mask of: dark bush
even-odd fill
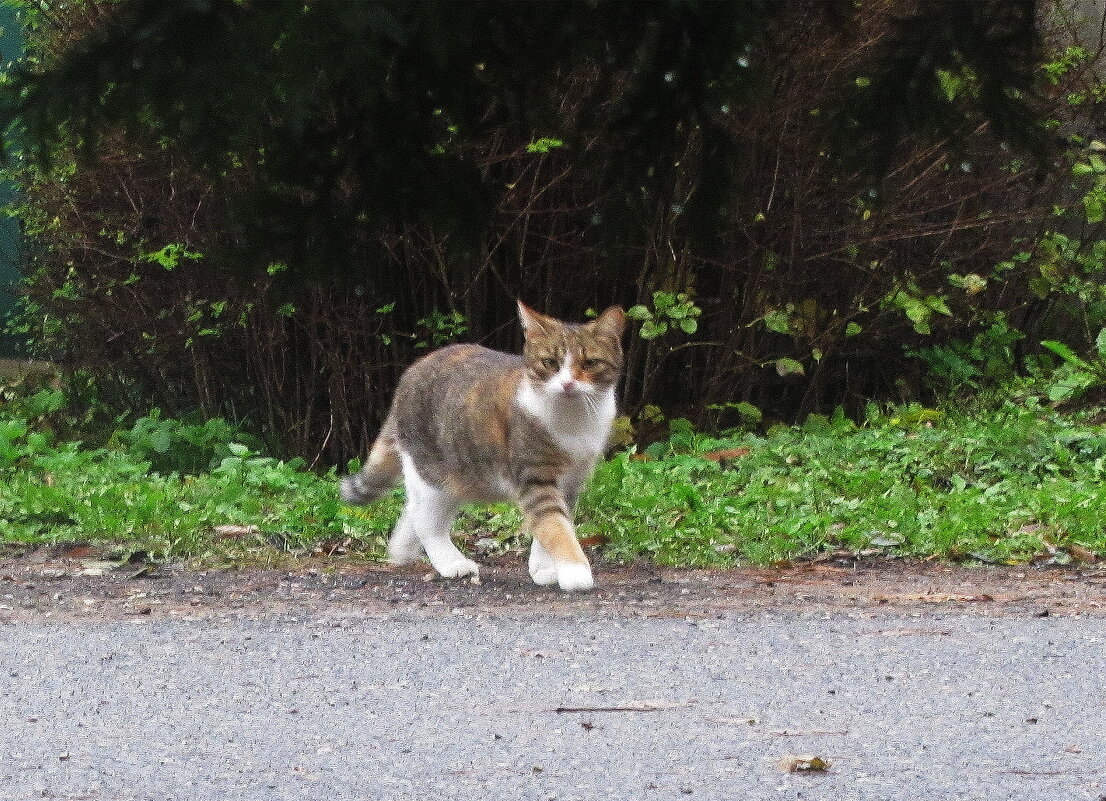
[[[623,400],[631,414],[650,404],[696,419],[727,423],[727,409],[746,401],[783,420],[841,405],[854,411],[870,398],[925,395],[915,351],[968,341],[1000,319],[1021,331],[1056,310],[1034,282],[1041,274],[1040,240],[1056,225],[1053,206],[1081,198],[998,137],[975,107],[982,77],[967,66],[940,70],[940,102],[959,114],[940,140],[921,123],[895,138],[882,181],[849,165],[840,133],[859,118],[847,116],[879,77],[870,67],[896,31],[899,4],[885,0],[835,18],[833,4],[795,2],[741,13],[760,24],[744,54],[715,75],[735,102],[682,95],[671,102],[686,115],[653,120],[657,153],[648,154],[648,124],[619,133],[619,102],[634,108],[636,67],[665,63],[630,47],[637,61],[604,64],[598,52],[586,53],[570,67],[550,56],[519,79],[518,103],[537,103],[527,86],[540,77],[545,113],[506,113],[500,93],[479,96],[470,117],[442,123],[406,165],[378,140],[404,120],[368,119],[366,91],[316,53],[294,52],[299,77],[276,114],[262,102],[241,112],[261,128],[252,142],[224,136],[216,154],[195,145],[206,133],[110,105],[95,129],[51,130],[47,161],[26,158],[12,166],[25,191],[21,215],[31,242],[23,323],[42,355],[98,376],[103,403],[136,410],[155,404],[171,417],[198,411],[242,422],[283,453],[303,455],[312,464],[338,464],[365,451],[400,370],[427,349],[461,337],[515,349],[514,297],[571,319],[615,301],[634,308]],[[31,30],[40,72],[111,21],[116,4],[63,5]],[[1063,86],[1081,78],[1087,59],[1074,59],[1045,100],[1057,120],[1074,120]],[[457,193],[450,201],[473,215],[450,215],[418,192]],[[662,20],[641,30],[691,30],[692,17]],[[212,4],[234,24],[244,5]],[[699,64],[692,50],[673,56],[683,70]],[[427,153],[443,155],[440,173],[427,173]],[[410,58],[413,46],[393,43],[392,58]],[[618,174],[617,165],[647,163],[650,169]],[[333,56],[347,69],[355,48]],[[214,114],[234,113],[216,98]]]

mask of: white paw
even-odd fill
[[[458,578],[466,576],[472,576],[479,577],[479,565],[475,562],[466,558],[462,558],[442,565],[441,567],[435,566],[439,573],[444,578]]]
[[[388,551],[389,563],[396,566],[402,566],[411,564],[417,561],[422,557],[423,553],[421,546],[416,543],[403,543],[389,542]]]
[[[555,565],[542,565],[538,566],[532,564],[529,571],[534,583],[540,586],[548,586],[557,583],[558,579],[558,573]]]
[[[561,589],[567,591],[586,591],[594,588],[594,580],[590,566],[585,563],[561,564],[557,569],[557,580]]]

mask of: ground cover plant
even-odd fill
[[[624,447],[600,465],[579,506],[580,536],[607,561],[630,562],[641,559],[673,566],[760,564],[848,555],[912,556],[1014,563],[1045,559],[1060,563],[1106,555],[1106,497],[1099,491],[1106,471],[1106,431],[1090,413],[1063,414],[1033,394],[973,411],[941,411],[914,406],[871,410],[860,424],[841,415],[809,417],[804,424],[708,436],[681,419],[669,422],[669,437],[644,448]],[[225,420],[194,422],[163,419],[156,411],[86,445],[58,422],[66,401],[60,389],[44,389],[18,397],[9,392],[0,410],[0,547],[9,552],[46,545],[89,543],[115,559],[192,559],[211,564],[297,555],[355,554],[370,559],[383,559],[385,539],[399,512],[399,494],[366,508],[345,507],[337,500],[335,468],[311,471],[302,460],[283,461],[260,453],[251,439]],[[510,507],[468,509],[455,529],[469,550],[492,554],[529,547],[518,534],[519,514]]]
[[[302,460],[282,461],[257,452],[250,437],[222,419],[191,423],[162,418],[156,411],[119,430],[97,445],[57,436],[53,420],[66,401],[59,390],[44,390],[0,405],[0,545],[10,549],[69,543],[91,544],[118,558],[185,559],[213,560],[266,553],[356,550],[375,557],[395,516],[386,504],[365,515],[343,507],[336,498],[334,470],[322,474],[307,471]]]

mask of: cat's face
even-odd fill
[[[619,307],[611,307],[593,321],[580,325],[568,324],[534,311],[519,302],[519,312],[525,335],[524,356],[526,374],[532,385],[549,395],[566,398],[602,393],[617,383],[622,367],[621,339],[625,323],[624,311]]]

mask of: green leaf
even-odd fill
[[[1102,328],[1096,338],[1095,343],[1096,350],[1100,357],[1106,357],[1106,328]]]
[[[626,311],[626,317],[633,320],[649,320],[653,316],[649,309],[643,305],[634,305]]]
[[[805,375],[805,368],[800,362],[792,358],[785,357],[776,360],[775,365],[777,373],[782,377],[793,375]]]
[[[765,314],[763,319],[766,327],[773,332],[784,334],[791,334],[789,315],[784,311],[776,309],[772,309]]]
[[[694,334],[697,330],[697,320],[690,318],[680,319],[679,324],[680,328],[687,334]]]
[[[527,153],[534,154],[545,154],[556,148],[564,147],[564,142],[559,139],[548,137],[542,137],[526,146]]]
[[[849,322],[846,327],[845,331],[845,335],[848,337],[854,336],[862,332],[862,327],[858,324],[854,322]]]
[[[168,452],[171,444],[171,439],[169,431],[166,428],[162,427],[151,432],[150,437],[150,442],[155,452],[164,454]]]
[[[1083,198],[1083,202],[1085,210],[1085,215],[1088,223],[1098,223],[1106,219],[1106,204],[1103,203],[1102,198],[1094,194],[1088,194]]]
[[[1041,341],[1041,345],[1057,355],[1066,362],[1084,370],[1091,371],[1095,370],[1092,366],[1080,357],[1067,345],[1061,342],[1053,340]]]
[[[925,299],[926,305],[932,310],[947,316],[952,316],[952,312],[948,307],[944,299],[938,296],[930,296]]]
[[[736,410],[743,420],[753,424],[759,424],[763,418],[763,415],[759,408],[752,404],[747,402],[738,402],[735,406]]]

